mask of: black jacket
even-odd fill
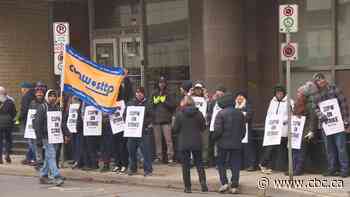
[[[230,105],[226,107],[217,114],[215,121],[214,128],[214,132],[212,136],[212,140],[216,142],[217,142],[218,147],[224,149],[240,149],[241,147],[241,141],[244,137],[245,133],[245,121],[244,116],[241,112]]]
[[[14,123],[14,119],[16,115],[17,112],[15,106],[14,102],[10,99],[6,99],[4,102],[0,102],[0,128],[12,128]]]
[[[128,103],[127,102],[127,106],[145,106],[145,113],[143,125],[143,135],[147,133],[148,134],[150,134],[151,131],[150,126],[152,122],[152,113],[150,104],[146,98],[142,101],[140,101],[135,98],[133,100]],[[125,120],[125,117],[124,118]]]
[[[165,102],[156,104],[154,102],[154,98],[160,96],[160,92],[159,91],[155,93],[154,93],[151,98],[150,101],[152,107],[153,117],[153,123],[156,124],[170,124],[172,120],[172,115],[176,108],[176,102],[174,97],[170,93],[166,91],[163,95],[164,96],[166,96],[166,98]]]
[[[35,97],[34,95],[34,91],[35,90],[31,89],[22,97],[21,101],[21,105],[19,119],[21,122],[21,123],[25,125],[26,124],[27,116],[30,105],[32,101]]]
[[[122,82],[120,88],[118,98],[118,100],[124,100],[126,104],[127,103],[130,102],[133,98],[134,96],[133,87],[129,77],[125,77]]]
[[[179,151],[190,150],[197,150],[195,151],[201,150],[202,143],[201,140],[201,132],[203,132],[205,128],[205,120],[202,114],[197,108],[193,106],[194,107],[186,107],[183,109],[179,110],[176,114],[175,121],[173,129],[173,134],[177,135],[177,143],[178,149]]]
[[[35,117],[33,121],[33,127],[35,131],[37,139],[37,141],[41,141],[44,139],[48,139],[47,117],[47,111],[60,111],[60,108],[56,105],[50,105],[46,103],[45,103],[38,105],[37,111],[35,115]]]

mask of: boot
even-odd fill
[[[11,163],[12,161],[9,154],[6,154],[5,159],[5,160],[7,163]]]
[[[208,189],[206,180],[206,176],[205,171],[203,167],[201,167],[197,169],[198,174],[199,178],[199,180],[201,187],[201,191],[204,192],[208,192]]]
[[[189,168],[185,168],[183,165],[182,170],[183,180],[185,187],[185,188],[184,192],[187,193],[192,193],[191,188],[191,183],[190,170]]]

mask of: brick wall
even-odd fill
[[[18,85],[20,82],[25,81],[34,82],[40,80],[52,85],[53,68],[49,64],[49,54],[48,45],[49,41],[48,26],[48,5],[47,1],[41,0],[1,0],[0,3],[0,85],[7,88],[9,95],[15,97],[18,105],[20,93]]]

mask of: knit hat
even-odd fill
[[[21,88],[26,88],[30,89],[33,88],[33,84],[28,82],[21,82],[20,85]]]
[[[225,93],[226,91],[226,89],[224,85],[220,84],[218,85],[217,85],[215,89],[216,91],[220,91]]]
[[[234,106],[235,104],[234,95],[231,93],[226,93],[225,95],[219,98],[218,98],[217,102],[219,107],[222,108],[231,107],[229,106]]]
[[[286,96],[286,89],[282,84],[278,84],[274,86],[274,94],[275,96],[277,92],[283,92]]]
[[[236,91],[235,98],[236,98],[240,95],[244,97],[246,100],[247,98],[247,94],[243,91],[238,91],[237,93]]]
[[[192,87],[193,83],[192,85],[192,81],[188,80],[184,81],[183,81],[181,85],[181,89],[182,87],[186,92],[190,92],[189,91]]]
[[[312,78],[313,78],[313,81],[321,80],[322,79],[326,79],[325,75],[322,73],[315,73]]]

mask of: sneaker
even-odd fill
[[[272,173],[272,169],[268,168],[265,167],[260,164],[259,163],[259,167],[262,173],[267,174],[271,174]]]
[[[27,165],[31,162],[26,159],[25,159],[21,161],[21,164],[23,165]]]
[[[339,176],[343,178],[345,178],[349,176],[349,173],[346,171],[342,172],[340,172]]]
[[[246,169],[249,173],[250,172],[256,171],[256,168],[253,166],[251,166]]]
[[[219,193],[225,193],[227,190],[228,192],[229,186],[228,184],[224,184],[226,185],[222,185],[219,189]]]
[[[118,173],[119,172],[121,168],[118,166],[117,166],[113,168],[112,171],[113,172],[117,172]]]
[[[336,171],[334,170],[329,170],[327,171],[322,175],[326,177],[331,176],[336,176]]]
[[[64,184],[64,180],[60,177],[58,177],[54,179],[54,182],[55,186],[60,186]]]
[[[125,174],[127,172],[127,168],[123,166],[122,166],[119,172],[121,174]]]
[[[192,191],[190,187],[185,187],[184,192],[185,193],[192,193]]]
[[[9,163],[9,165],[12,161],[9,155],[6,155],[5,159],[6,163]]]
[[[230,192],[232,193],[230,194],[239,194],[239,189],[236,187],[232,187],[234,188],[231,188]]]
[[[153,173],[151,172],[145,172],[144,174],[144,178],[145,177],[153,176]]]
[[[77,169],[79,167],[79,163],[78,162],[74,162],[71,168],[73,169]]]
[[[169,161],[168,159],[168,165],[174,165],[175,164],[174,160],[170,159]]]
[[[51,184],[49,178],[47,176],[43,176],[39,178],[39,183],[42,184]]]

